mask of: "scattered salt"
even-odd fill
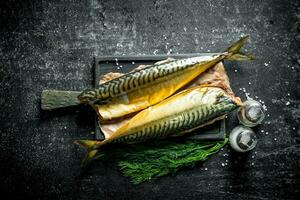
[[[209,169],[205,168],[203,169],[206,171]]]
[[[237,73],[237,70],[235,68],[234,72]]]
[[[251,82],[247,83],[250,85],[251,85]]]
[[[267,135],[270,133],[268,132],[264,133]]]
[[[287,96],[290,96],[290,93],[287,93]]]
[[[286,102],[287,107],[289,104],[290,106],[290,102]]]
[[[187,28],[185,26],[184,29],[185,33],[187,30]]]
[[[196,28],[195,26],[195,30],[198,30],[197,26]]]
[[[277,139],[278,138],[274,138],[275,142]]]
[[[267,109],[266,105],[264,105],[262,106],[265,111],[267,111]]]
[[[224,168],[225,164],[224,163],[221,164]]]
[[[133,62],[132,60],[132,64],[135,64],[134,60]]]
[[[266,66],[270,65],[268,63],[264,63],[264,66],[268,67]]]

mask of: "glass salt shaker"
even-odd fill
[[[237,112],[237,116],[241,124],[242,124],[249,127],[253,127],[261,123],[265,117],[264,109],[262,105],[262,104],[257,101],[253,100],[248,100],[243,103],[243,106],[240,107]]]
[[[240,152],[246,152],[251,150],[255,147],[257,143],[257,139],[256,135],[252,129],[248,127],[241,125],[239,125],[232,130],[229,136],[229,139],[230,145],[235,151]]]

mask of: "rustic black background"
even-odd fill
[[[300,114],[299,99],[299,67],[300,61],[299,46],[300,6],[297,0],[285,1],[209,0],[205,1],[127,0],[94,0],[88,1],[64,0],[60,1],[44,0],[35,1],[1,1],[0,6],[0,95],[0,142],[1,196],[37,199],[202,199],[295,199],[299,191],[299,118]],[[246,49],[258,56],[254,62],[228,63],[238,71],[228,70],[235,93],[245,99],[245,95],[239,88],[245,88],[252,98],[256,96],[266,104],[268,111],[265,123],[256,129],[259,139],[258,147],[248,154],[237,154],[227,147],[202,165],[189,169],[182,170],[173,176],[168,176],[135,186],[122,176],[113,165],[100,162],[95,163],[86,170],[81,170],[79,164],[84,152],[72,143],[75,139],[90,137],[94,128],[92,112],[86,108],[70,109],[59,112],[41,112],[40,107],[40,93],[45,88],[79,90],[92,86],[92,62],[94,56],[107,55],[135,55],[175,53],[215,52],[225,49],[230,42],[248,33],[251,37]]]

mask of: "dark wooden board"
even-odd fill
[[[94,73],[95,87],[97,87],[99,83],[101,76],[110,72],[127,73],[135,68],[140,65],[147,65],[152,64],[158,61],[166,59],[170,57],[176,59],[191,57],[203,55],[212,55],[215,53],[203,53],[199,54],[189,54],[165,55],[157,55],[135,56],[116,56],[118,57],[107,56],[99,57],[95,58],[94,69]],[[201,140],[220,140],[225,138],[226,134],[225,119],[224,120],[218,121],[213,124],[197,130],[195,131],[198,133],[188,138],[194,139]],[[96,119],[95,126],[95,137],[100,140],[105,138],[102,134]]]

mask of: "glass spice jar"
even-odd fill
[[[257,101],[253,100],[248,100],[243,103],[243,106],[240,107],[237,112],[237,116],[241,124],[242,124],[248,127],[253,127],[261,123],[265,117],[264,109],[262,105],[262,104]]]
[[[248,127],[241,125],[239,125],[232,130],[229,136],[229,139],[230,145],[235,151],[240,152],[246,152],[251,150],[255,147],[257,143],[257,139],[256,135],[252,129]]]

